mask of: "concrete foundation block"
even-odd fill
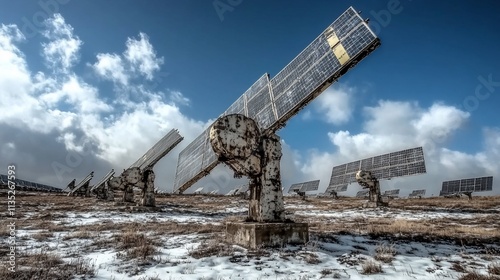
[[[307,243],[309,239],[308,228],[308,223],[268,223],[246,222],[242,222],[238,223],[226,223],[226,240],[230,243],[236,244],[251,249],[256,249],[259,247],[281,247],[287,244],[294,244],[298,245]]]

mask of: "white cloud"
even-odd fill
[[[83,77],[73,72],[72,68],[78,61],[80,48],[83,44],[73,32],[73,28],[58,14],[46,21],[47,30],[43,34],[46,41],[41,45],[43,58],[54,63],[48,65],[50,71],[33,73],[27,67],[27,58],[16,45],[24,38],[16,25],[3,26],[0,30],[0,107],[0,119],[0,137],[4,143],[19,143],[20,139],[33,141],[40,144],[35,151],[27,153],[19,149],[26,149],[26,145],[3,145],[0,150],[3,159],[18,162],[22,165],[24,174],[39,174],[30,179],[45,178],[44,183],[52,183],[58,186],[65,185],[57,177],[57,171],[53,170],[47,174],[53,163],[59,163],[65,180],[69,182],[72,178],[86,175],[93,168],[91,163],[99,162],[98,166],[113,167],[117,170],[127,167],[146,151],[172,128],[177,128],[185,139],[176,150],[184,147],[200,133],[207,124],[184,116],[175,103],[186,104],[190,101],[179,92],[173,92],[170,96],[161,91],[152,92],[145,89],[138,75],[134,81],[129,80],[128,74],[135,72],[151,80],[164,59],[157,57],[146,35],[141,32],[139,40],[127,39],[126,60],[115,54],[99,54],[93,67],[97,73],[116,82],[115,87],[126,85],[127,91],[124,95],[118,88],[104,99],[98,87],[88,83]],[[159,166],[168,166],[169,172],[158,172],[157,182],[172,181],[178,156],[171,154],[160,162]],[[96,170],[96,177],[104,174],[109,170]],[[170,102],[164,101],[165,96],[169,96]],[[17,131],[14,135],[5,131]],[[21,133],[24,138],[15,138]]]
[[[326,119],[327,122],[337,125],[342,124],[347,122],[351,119],[354,107],[353,104],[353,96],[355,93],[355,89],[351,87],[341,86],[337,87],[330,87],[318,97],[315,103],[318,112],[322,114]]]
[[[137,71],[143,75],[149,80],[153,80],[153,73],[159,70],[161,65],[163,64],[163,57],[159,58],[156,57],[156,53],[153,48],[151,44],[147,35],[141,32],[138,40],[133,38],[128,38],[126,44],[127,48],[124,54],[125,58],[128,60],[132,67],[132,70]]]
[[[177,91],[171,91],[170,94],[170,98],[175,104],[184,105],[189,105],[190,101],[189,98],[185,97],[181,92]]]
[[[78,60],[78,53],[80,48],[83,43],[78,37],[73,35],[73,28],[68,24],[66,24],[64,18],[59,14],[55,14],[53,17],[46,20],[47,30],[42,33],[51,42],[42,44],[43,54],[45,55],[45,59],[48,65],[55,71],[67,72]]]
[[[104,78],[121,84],[125,86],[128,85],[128,81],[129,77],[125,72],[125,68],[124,67],[123,62],[120,56],[116,54],[107,54],[99,53],[97,56],[97,62],[92,65],[97,74]]]

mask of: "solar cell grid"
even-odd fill
[[[413,190],[412,193],[409,194],[409,197],[422,196],[424,196],[426,191],[425,189],[421,190]]]
[[[374,177],[380,179],[389,179],[389,178],[406,176],[424,173],[426,172],[422,146],[416,148],[408,149],[391,153],[351,162],[343,165],[333,167],[329,186],[355,182],[355,175],[357,171],[362,170],[371,171]],[[345,173],[341,171],[345,169]]]
[[[265,133],[276,131],[292,116],[315,97],[331,83],[345,72],[339,72],[348,66],[347,62],[362,59],[379,44],[379,40],[353,8],[351,7],[343,14],[312,42],[274,77],[269,82],[269,77],[266,73],[244,93],[225,113],[241,113],[254,118]],[[210,146],[205,146],[200,151],[188,146],[185,153],[180,153],[174,188],[179,191],[183,191],[217,165],[217,158],[211,155],[207,156],[199,155],[211,152]],[[186,158],[195,159],[199,157],[207,159],[202,166],[185,164]],[[345,50],[346,55],[338,50]]]
[[[483,177],[460,179],[461,180],[444,181],[442,184],[442,189],[440,193],[444,195],[449,194],[466,192],[470,192],[487,191],[492,190],[492,183],[493,177],[489,176],[487,177]]]
[[[172,129],[154,145],[140,158],[129,167],[138,167],[142,170],[143,169],[149,168],[153,166],[164,156],[178,144],[183,138],[176,129]]]
[[[348,186],[349,185],[346,184],[338,186],[336,191],[338,192],[342,192],[347,191]]]
[[[368,196],[369,192],[369,190],[361,190],[363,191],[358,191],[356,195],[357,198],[360,198]]]

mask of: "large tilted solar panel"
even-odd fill
[[[351,7],[338,18],[308,46],[272,79],[266,73],[261,77],[221,115],[236,113],[243,114],[256,120],[263,133],[274,132],[284,125],[288,119],[295,114],[351,68],[380,45],[380,41],[356,11]],[[208,128],[179,154],[178,163],[174,185],[174,190],[181,193],[201,178],[206,175],[219,163],[208,141]]]
[[[71,190],[68,194],[68,196],[73,193],[75,192],[90,181],[93,177],[93,172],[92,172],[84,178],[80,183],[75,186],[73,190]]]
[[[440,192],[440,196],[451,194],[455,194],[465,192],[472,192],[491,191],[493,184],[493,179],[492,175],[487,177],[483,177],[463,179],[458,180],[446,181],[442,182],[442,189]]]
[[[329,186],[335,187],[339,186],[343,186],[351,183],[356,182],[355,175],[360,170],[371,171],[374,176],[378,179],[387,179],[397,177],[426,173],[424,156],[422,147],[418,147],[416,148],[408,149],[404,150],[359,160],[333,167]]]
[[[288,192],[288,193],[297,192],[302,192],[313,191],[318,190],[320,180],[313,180],[315,181],[310,181],[301,183],[293,184],[290,188]]]
[[[409,194],[409,197],[413,197],[424,196],[426,192],[426,190],[424,189],[420,190],[413,190],[412,193]]]
[[[369,192],[369,190],[361,190],[363,191],[358,191],[356,195],[357,198],[362,198],[368,196]]]
[[[327,187],[327,188],[324,193],[327,194],[331,193],[332,191],[339,192],[343,192],[347,191],[348,185],[346,184],[342,185],[335,185]]]
[[[399,195],[400,189],[395,189],[393,190],[386,190],[383,195],[386,196],[397,196]]]
[[[140,158],[130,166],[130,168],[134,167],[138,167],[142,170],[153,166],[179,143],[184,139],[179,133],[177,129],[172,129]]]
[[[92,191],[100,187],[112,177],[115,173],[114,169],[113,169],[105,175],[99,182],[92,187],[90,191]]]

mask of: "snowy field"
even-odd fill
[[[211,279],[215,280],[234,279],[461,279],[500,279],[500,198],[474,198],[472,202],[462,199],[449,200],[443,199],[402,199],[391,201],[388,208],[376,209],[362,208],[363,200],[349,199],[309,198],[305,200],[287,197],[285,201],[288,217],[310,225],[310,241],[306,245],[250,250],[224,242],[225,222],[244,220],[248,202],[238,197],[208,196],[170,196],[157,198],[158,212],[132,212],[125,207],[91,198],[71,197],[32,193],[33,195],[16,195],[15,227],[16,273],[8,273],[9,234],[9,220],[6,213],[2,214],[1,279]]]

